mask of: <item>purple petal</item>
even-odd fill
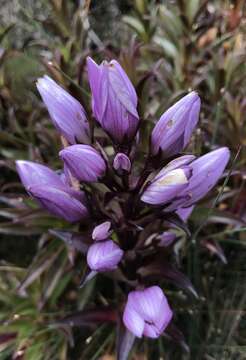
[[[127,155],[126,155],[123,153],[117,153],[117,154],[114,159],[113,164],[114,169],[120,172],[123,171],[130,172],[131,168],[131,162]]]
[[[192,168],[192,176],[189,181],[189,185],[185,192],[189,195],[190,199],[183,204],[183,207],[188,207],[195,203],[203,197],[213,188],[220,178],[228,162],[230,157],[230,153],[228,148],[224,147],[213,151],[197,159],[190,165]]]
[[[124,324],[129,331],[130,331],[136,336],[140,338],[142,337],[145,325],[145,323],[143,319],[134,309],[128,301],[124,310],[123,316],[123,320]]]
[[[144,192],[141,198],[143,202],[154,205],[163,205],[169,202],[173,199],[178,196],[179,193],[185,189],[188,185],[189,170],[187,174],[186,170],[180,169],[175,169],[162,176],[158,174]]]
[[[80,220],[88,216],[88,212],[86,208],[83,204],[66,192],[60,189],[49,187],[42,185],[40,186],[36,185],[28,189],[32,196],[38,200],[43,207],[53,214],[66,220],[70,222],[75,222]]]
[[[88,145],[72,145],[62,150],[59,154],[65,164],[71,172],[73,176],[79,180],[87,182],[92,182],[96,181],[103,176],[106,170],[106,165],[104,160],[100,154],[92,147]]]
[[[60,188],[64,188],[65,185],[58,174],[44,165],[30,161],[18,160],[16,163],[16,167],[22,183],[26,189],[31,186],[38,185],[47,185]]]
[[[200,106],[200,99],[196,92],[194,91],[184,97],[167,110],[161,117],[155,126],[152,132],[151,139],[152,152],[154,155],[158,152],[160,148],[166,156],[170,156],[179,153],[187,144],[194,128],[198,122]]]
[[[74,144],[78,141],[87,143],[89,140],[89,126],[88,122],[86,118],[85,112],[81,104],[47,75],[42,78],[38,79],[37,87],[44,102],[49,112],[51,118],[58,131],[67,139],[70,144]]]
[[[183,208],[179,208],[176,212],[180,218],[184,221],[187,221],[192,212],[194,208],[194,206],[189,206],[191,207]]]
[[[160,246],[166,247],[172,244],[176,238],[176,237],[175,233],[168,231],[166,231],[162,233],[160,237],[160,242],[157,244]]]
[[[123,256],[123,252],[116,243],[115,243],[111,240],[106,240],[108,241],[103,241],[97,242],[90,246],[90,247],[87,254],[87,263],[91,270],[98,271],[106,271],[115,269],[121,260]]]
[[[111,222],[109,221],[107,221],[95,227],[92,233],[92,239],[95,241],[99,241],[107,239],[110,235],[111,235],[112,231],[110,231],[111,226]]]

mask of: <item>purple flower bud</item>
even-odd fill
[[[168,231],[164,231],[166,232],[163,232],[159,238],[160,238],[160,242],[157,244],[160,246],[167,247],[173,243],[176,238],[176,235],[172,232]]]
[[[39,201],[41,205],[51,213],[66,220],[70,222],[75,222],[80,220],[88,216],[88,212],[86,208],[79,200],[74,197],[68,192],[67,192],[62,189],[52,187],[48,187],[44,185],[37,185],[35,186],[31,186],[28,190],[31,195]]]
[[[55,187],[64,187],[64,184],[60,177],[57,173],[50,169],[48,167],[41,164],[29,161],[22,160],[18,160],[17,162],[16,160],[16,167],[22,183],[26,189],[30,187],[30,186],[39,185],[47,185]]]
[[[85,197],[83,193],[73,189],[66,185],[58,174],[47,167],[40,164],[28,161],[17,161],[16,165],[18,173],[25,188],[33,197],[37,199],[42,206],[49,211],[57,216],[61,217],[68,221],[73,222],[84,218],[89,214],[84,204],[85,202]]]
[[[115,157],[113,163],[113,165],[114,169],[120,173],[124,172],[122,171],[130,172],[131,168],[131,162],[127,155],[126,155],[123,153],[118,153]]]
[[[48,76],[44,76],[43,78],[38,79],[37,83],[37,87],[42,98],[49,112],[51,118],[54,124],[57,129],[67,140],[71,144],[75,144],[78,140],[78,142],[87,143],[89,140],[89,126],[88,122],[86,118],[85,112],[81,104],[73,97]]]
[[[99,152],[95,150],[92,146],[86,145],[72,145],[62,150],[59,154],[65,164],[71,172],[72,175],[79,180],[87,182],[92,182],[96,181],[104,175],[106,170],[106,164]]]
[[[206,195],[215,185],[220,178],[228,162],[230,157],[230,153],[228,148],[224,147],[216,150],[212,151],[207,154],[202,156],[194,161],[189,165],[192,169],[192,175],[189,181],[189,185],[180,195],[181,197],[185,196],[188,198],[183,202],[182,207],[188,207],[192,205],[198,201]]]
[[[140,338],[144,335],[151,338],[158,338],[163,332],[170,322],[172,318],[173,314],[171,309],[163,292],[159,286],[153,286],[142,290],[133,291],[129,293],[127,303],[124,312],[123,317],[123,321],[127,329],[133,333],[136,336]]]
[[[189,141],[191,137],[192,132],[195,127],[197,123],[199,118],[200,104],[200,99],[196,92],[194,91],[187,95],[177,102],[166,111],[161,117],[155,126],[152,133],[151,138],[151,147],[153,155],[156,155],[160,148],[165,156],[169,157],[176,154],[180,152],[185,148]]]
[[[107,221],[95,227],[92,233],[92,239],[95,241],[99,241],[107,239],[110,235],[111,235],[112,231],[110,231],[111,226],[111,222],[109,221]]]
[[[114,270],[123,257],[123,252],[116,243],[115,243],[111,240],[107,240],[105,241],[101,241],[97,242],[90,246],[90,247],[87,254],[87,263],[91,270],[96,271],[105,271]]]
[[[163,205],[169,202],[178,196],[178,194],[188,186],[188,180],[191,175],[191,170],[189,166],[184,166],[184,167],[168,171],[167,172],[165,168],[160,171],[152,181],[150,185],[146,188],[142,196],[141,195],[141,200],[146,203],[154,205]]]
[[[92,94],[92,106],[94,115],[101,126],[112,138],[115,142],[120,143],[131,140],[135,136],[139,121],[139,117],[136,109],[137,107],[137,96],[134,88],[126,74],[118,62],[114,60],[108,62],[104,61],[98,66],[89,56],[87,59],[87,65],[89,81]]]

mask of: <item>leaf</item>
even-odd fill
[[[170,339],[181,346],[188,354],[190,351],[189,347],[185,340],[183,333],[172,323],[170,323],[166,329],[163,335],[164,336]]]
[[[153,40],[153,41],[163,49],[165,54],[169,57],[172,58],[176,58],[178,55],[178,50],[174,44],[166,38],[158,36],[155,36]]]
[[[146,266],[139,268],[137,272],[141,277],[150,280],[154,279],[153,280],[157,279],[159,280],[164,278],[165,279],[173,283],[177,286],[187,291],[192,294],[195,298],[198,298],[198,295],[191,282],[186,276],[167,262],[164,262],[162,258],[161,258],[159,259],[158,259],[154,262]]]
[[[69,246],[79,251],[83,254],[86,254],[89,246],[89,244],[85,242],[88,240],[86,237],[79,233],[65,231],[57,230],[49,230],[50,233],[58,238],[62,240]]]
[[[135,340],[135,336],[129,331],[124,326],[121,321],[118,331],[117,344],[117,360],[127,360],[129,356],[131,350],[133,346]]]
[[[66,325],[78,327],[83,326],[87,326],[99,324],[107,322],[114,323],[117,321],[117,312],[111,307],[105,307],[103,308],[97,308],[89,310],[85,310],[73,313],[67,316],[62,319],[60,319],[55,322],[50,324],[55,326]]]
[[[224,252],[220,245],[219,246],[218,242],[213,240],[207,239],[208,240],[203,240],[201,243],[202,246],[208,250],[209,250],[210,253],[214,254],[225,264],[227,264],[227,260]]]
[[[176,226],[181,229],[186,233],[189,238],[191,235],[190,231],[186,223],[175,213],[162,213],[166,216],[164,217],[165,221],[166,221]]]

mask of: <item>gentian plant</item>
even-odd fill
[[[81,244],[87,263],[87,269],[81,283],[81,287],[95,276],[99,276],[103,272],[115,281],[121,290],[121,296],[117,311],[119,321],[123,321],[126,333],[131,336],[157,338],[164,333],[170,333],[175,311],[168,296],[168,290],[163,288],[163,280],[167,279],[183,289],[196,293],[187,277],[176,269],[172,256],[172,251],[179,240],[178,236],[180,229],[189,235],[186,221],[197,202],[213,188],[220,178],[228,162],[230,155],[229,150],[225,147],[217,149],[197,158],[191,154],[183,153],[199,120],[200,98],[195,91],[190,92],[173,105],[160,117],[149,136],[149,149],[141,152],[141,120],[138,113],[138,102],[136,92],[130,80],[118,62],[114,60],[97,65],[92,59],[88,57],[87,66],[89,83],[92,95],[92,110],[94,119],[90,121],[81,104],[48,76],[39,79],[36,86],[49,112],[52,122],[61,135],[63,147],[59,154],[63,164],[63,170],[52,170],[42,164],[21,160],[17,161],[17,171],[26,190],[41,206],[54,215],[74,224],[71,231],[53,230],[54,234]]]

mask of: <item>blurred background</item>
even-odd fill
[[[189,360],[246,360],[246,202],[246,117],[246,59],[245,44],[246,22],[244,0],[172,0],[168,1],[140,0],[0,0],[0,246],[0,359],[55,360],[78,360],[114,360],[115,326],[106,323],[96,327],[81,315],[76,317],[77,328],[55,325],[55,320],[72,311],[82,311],[90,304],[103,304],[106,298],[111,296],[111,282],[105,277],[93,280],[82,289],[77,290],[85,260],[75,254],[75,250],[49,232],[50,228],[61,228],[67,226],[40,209],[25,193],[15,170],[15,159],[27,159],[46,163],[54,168],[59,167],[58,151],[61,147],[60,140],[37,93],[35,82],[40,75],[48,74],[65,87],[89,110],[90,100],[85,65],[86,56],[90,55],[97,61],[114,58],[120,61],[136,88],[139,98],[139,110],[143,123],[143,135],[148,132],[166,108],[188,89],[196,89],[202,100],[200,121],[189,148],[198,156],[222,145],[228,146],[232,154],[230,167],[231,175],[213,211],[209,210],[221,189],[221,183],[195,210],[189,222],[193,241],[182,240],[177,252],[183,272],[188,275],[199,295],[199,299],[193,301],[180,291],[169,286],[167,290],[176,313],[175,321],[180,330],[170,341],[163,337],[154,342],[149,340],[135,343],[131,359],[140,360]],[[148,139],[143,136],[142,146],[148,146]]]

